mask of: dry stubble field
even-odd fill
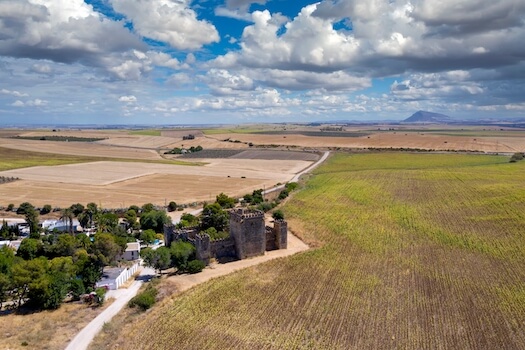
[[[297,160],[239,159],[200,159],[205,166],[186,166],[174,164],[165,164],[134,162],[104,161],[62,165],[27,167],[0,172],[0,176],[16,177],[22,180],[0,185],[0,195],[5,201],[4,205],[11,203],[17,205],[26,201],[40,207],[46,204],[61,207],[68,206],[75,202],[85,203],[94,202],[105,208],[118,208],[136,204],[151,203],[163,205],[168,201],[174,200],[178,203],[188,203],[213,200],[217,194],[224,192],[231,196],[241,196],[259,188],[269,188],[280,182],[283,183],[289,180],[297,173],[310,165],[311,161],[302,160],[303,154],[297,153]],[[27,153],[18,151],[21,158]]]
[[[300,229],[305,240],[320,247],[298,255],[253,267],[204,284],[158,306],[122,329],[119,337],[105,347],[116,349],[223,349],[227,348],[244,349],[523,349],[525,345],[525,215],[525,162],[509,165],[507,157],[485,156],[386,153],[362,155],[338,155],[316,170],[315,175],[283,208],[292,228]]]

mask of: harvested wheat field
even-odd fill
[[[404,148],[421,149],[442,151],[447,150],[493,152],[505,152],[510,153],[525,150],[525,137],[509,137],[505,136],[497,137],[462,136],[407,132],[382,132],[380,133],[373,133],[368,136],[348,137],[337,137],[307,136],[299,134],[278,135],[266,134],[220,134],[208,136],[220,140],[231,138],[243,142],[258,145],[271,145],[294,146],[305,148],[322,148],[331,147],[354,148]]]
[[[353,155],[336,155],[318,169],[303,189],[297,192],[283,209],[293,231],[300,228],[303,239],[319,248],[287,258],[270,262],[210,281],[165,301],[123,328],[119,336],[106,346],[115,349],[383,349],[525,349],[525,215],[525,162],[509,163],[507,157],[473,155],[380,153]]]
[[[199,201],[208,201],[221,192],[240,196],[259,188],[270,187],[277,183],[289,181],[293,176],[311,164],[309,161],[271,160],[203,159],[208,163],[204,166],[188,166],[133,162],[114,162],[108,161],[50,166],[28,167],[0,172],[0,176],[17,177],[22,180],[0,185],[0,196],[12,203],[18,204],[27,201],[38,206],[49,204],[56,206],[68,206],[76,202],[86,203],[94,202],[106,207],[114,208],[149,202],[162,205],[167,201],[173,200],[179,203],[187,203]]]

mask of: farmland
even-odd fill
[[[284,259],[265,263],[209,282],[164,301],[142,317],[127,325],[109,347],[127,349],[162,349],[172,347],[188,349],[281,349],[285,348],[308,349],[520,349],[525,347],[525,233],[525,162],[508,163],[508,157],[470,155],[387,153],[353,155],[339,154],[331,158],[284,207],[291,228],[316,249]]]

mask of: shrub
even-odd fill
[[[199,260],[191,260],[187,265],[187,272],[191,274],[193,274],[201,272],[205,267],[206,266],[205,263]]]
[[[271,203],[267,202],[263,202],[257,206],[257,209],[262,211],[266,212],[272,209],[275,206]]]
[[[14,207],[14,203],[13,205],[12,203],[8,205],[6,209],[6,211],[12,211]]]
[[[517,153],[516,153],[511,157],[510,162],[513,163],[524,159],[524,154],[519,152]]]
[[[75,278],[77,279],[73,279],[70,283],[70,291],[72,295],[73,300],[80,300],[81,295],[85,294],[85,290],[84,285],[81,279]]]
[[[168,205],[168,208],[167,208],[169,212],[172,212],[176,210],[177,209],[177,205],[176,202],[172,201],[170,201]]]
[[[277,210],[273,212],[272,217],[275,220],[282,220],[284,219],[284,215],[282,211],[281,210]]]
[[[290,182],[285,185],[286,190],[289,192],[293,191],[298,188],[298,183],[296,182]]]
[[[288,190],[285,189],[283,190],[279,193],[278,199],[281,200],[282,200],[288,197],[289,193]]]
[[[96,302],[99,306],[104,304],[105,299],[105,295],[107,291],[108,290],[104,287],[100,287],[95,289],[96,297]]]
[[[154,287],[149,284],[144,291],[138,294],[134,297],[128,302],[128,307],[132,308],[137,307],[142,311],[144,311],[150,308],[155,304],[156,300],[156,295],[158,294],[158,290]]]
[[[52,209],[51,205],[47,204],[43,206],[40,211],[40,214],[44,215],[49,213],[53,210]]]

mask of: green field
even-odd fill
[[[36,166],[48,166],[69,164],[85,162],[100,161],[101,157],[91,157],[55,154],[36,152],[31,152],[0,147],[0,171]]]
[[[190,162],[178,160],[170,160],[166,159],[162,160],[139,160],[115,158],[92,157],[46,153],[38,152],[33,152],[11,149],[0,147],[0,171],[37,166],[50,166],[89,162],[104,161],[140,162],[147,163],[154,163],[180,165],[195,166],[199,166],[204,165],[204,163],[198,162]]]
[[[293,229],[300,230],[303,238],[317,248],[288,258],[276,260],[211,281],[162,303],[124,328],[112,346],[129,349],[400,349],[525,349],[525,178],[525,162],[509,164],[506,157],[466,155],[387,153],[383,154],[335,155],[310,178],[302,189],[283,207]]]

